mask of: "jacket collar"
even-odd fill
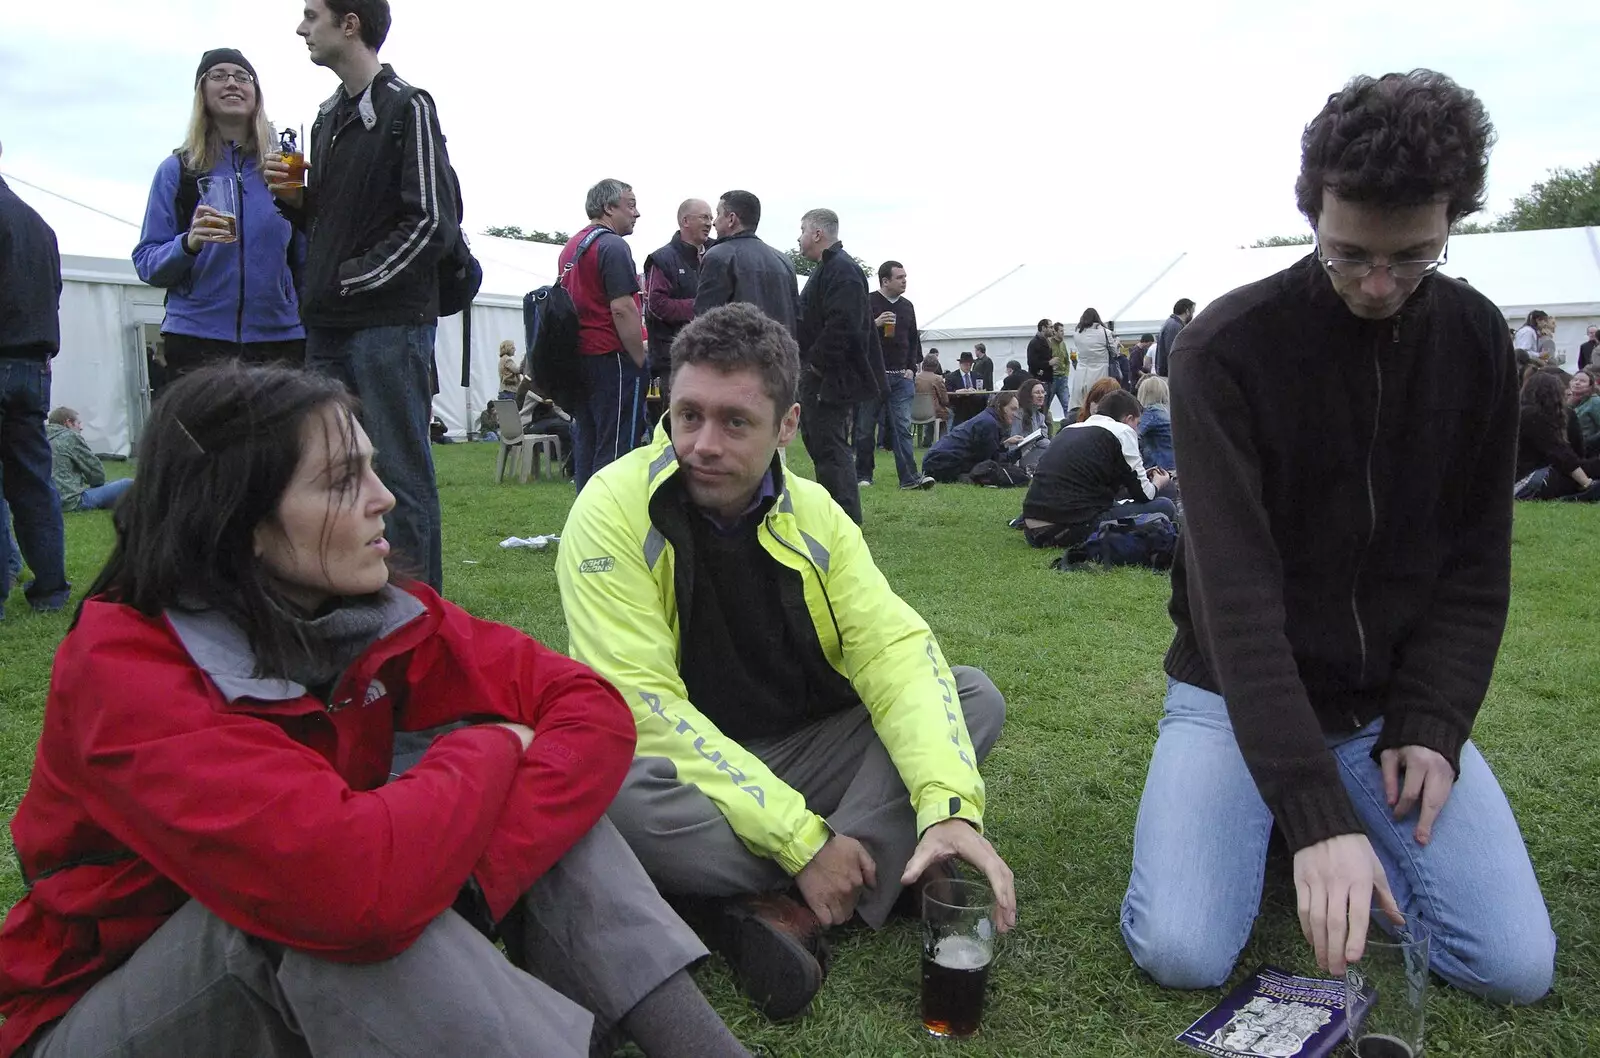
[[[367,131],[373,130],[377,122],[376,108],[373,99],[374,90],[381,84],[391,80],[399,81],[390,64],[383,64],[361,97],[357,107],[357,111]],[[335,89],[334,93],[318,107],[321,115],[330,115],[346,96],[342,85]]]
[[[219,689],[231,705],[245,698],[267,702],[293,701],[309,693],[303,685],[288,679],[256,676],[256,657],[242,629],[226,616],[213,609],[193,611],[170,609],[164,615],[191,659]],[[380,593],[383,618],[376,642],[386,638],[425,612],[425,605],[409,593],[389,584]]]

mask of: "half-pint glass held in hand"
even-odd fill
[[[1425,1011],[1429,972],[1429,932],[1415,917],[1408,917],[1398,928],[1384,916],[1374,912],[1362,960],[1347,969],[1345,1003],[1349,1028],[1348,1054],[1361,1058],[1417,1058],[1423,1054]]]
[[[993,893],[985,883],[944,876],[927,882],[923,888],[923,951],[921,963],[921,1004],[923,1027],[936,1037],[968,1037],[979,1031],[989,971],[994,955]]]
[[[232,178],[201,177],[197,181],[201,204],[214,209],[227,230],[226,242],[236,242],[238,237],[237,211],[237,186]]]

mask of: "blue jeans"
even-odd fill
[[[376,451],[376,470],[395,498],[395,508],[387,518],[386,536],[404,569],[442,591],[441,515],[429,437],[436,324],[353,329],[307,328],[306,367],[340,379],[361,402],[361,423]]]
[[[52,455],[44,427],[50,404],[51,369],[48,361],[35,358],[0,357],[0,493],[8,504],[15,524],[15,544],[10,531],[0,536],[0,617],[11,586],[14,550],[18,550],[35,576],[24,592],[32,608],[43,611],[58,609],[67,603],[71,588],[65,573],[64,532],[60,502],[52,479]]]
[[[645,401],[649,369],[637,366],[624,351],[606,354],[579,356],[586,395],[577,409],[571,409],[575,488],[580,493],[592,475],[635,448],[645,427]]]
[[[1062,417],[1066,416],[1070,408],[1070,397],[1071,387],[1070,383],[1071,371],[1057,372],[1053,377],[1051,387],[1051,397],[1060,403]]]
[[[9,555],[6,571],[0,571],[0,605],[9,593],[10,586],[18,580],[24,567],[23,561],[20,553],[16,548],[11,528],[11,516],[9,506],[0,493],[0,538],[0,555]]]
[[[80,495],[79,510],[109,510],[133,484],[133,478],[125,478],[106,482],[105,484],[87,489]]]
[[[1260,904],[1267,847],[1273,821],[1241,756],[1222,696],[1170,679],[1165,708],[1138,816],[1131,878],[1122,909],[1121,930],[1134,961],[1163,986],[1188,989],[1218,987],[1228,978],[1250,934]],[[1386,802],[1380,766],[1369,755],[1383,727],[1381,718],[1354,734],[1328,737],[1328,747],[1403,914],[1421,919],[1431,932],[1431,968],[1452,985],[1499,1003],[1529,1003],[1542,997],[1552,985],[1555,941],[1542,895],[1514,816],[1490,768],[1470,740],[1461,751],[1459,777],[1425,847],[1415,843],[1416,810],[1397,822]]]
[[[885,373],[888,391],[889,433],[900,485],[916,485],[921,479],[912,448],[910,409],[915,390],[914,382],[897,373]],[[872,482],[875,462],[877,425],[883,402],[878,400],[860,402],[856,407],[854,448],[858,480]]]

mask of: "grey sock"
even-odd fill
[[[621,1028],[649,1058],[751,1058],[750,1054],[731,1033],[703,996],[687,970],[680,970],[637,1003],[621,1020]]]

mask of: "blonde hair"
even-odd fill
[[[514,355],[516,350],[515,342],[508,339],[501,342],[499,348],[500,355],[505,356]]]
[[[1170,392],[1168,383],[1166,379],[1157,375],[1150,375],[1141,381],[1137,390],[1137,398],[1142,405],[1149,406],[1155,404],[1170,404]]]
[[[203,78],[195,85],[193,106],[185,140],[180,150],[180,157],[185,167],[192,171],[204,173],[213,169],[223,156],[223,143],[215,122],[206,109],[204,90],[205,82]],[[259,80],[252,85],[255,91],[255,109],[249,129],[248,142],[243,146],[247,154],[253,157],[259,167],[267,154],[277,149],[265,113],[264,98]]]

